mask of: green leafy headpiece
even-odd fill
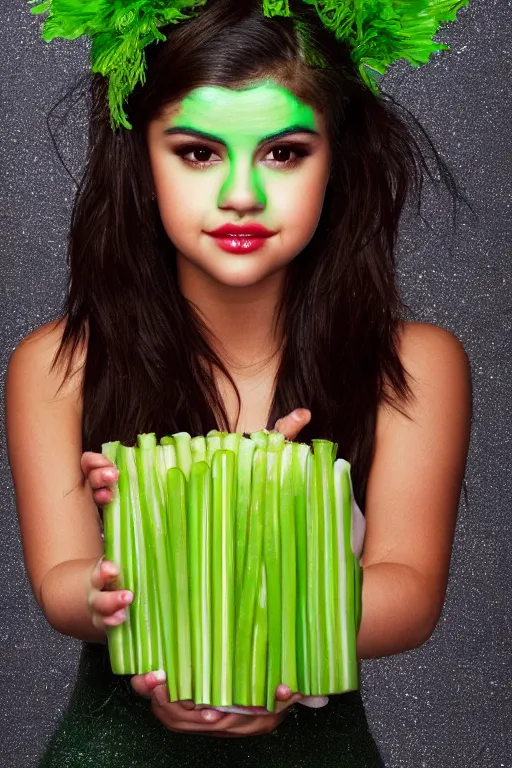
[[[137,84],[145,81],[145,47],[153,42],[166,40],[161,28],[196,15],[207,0],[29,0],[34,14],[50,12],[43,25],[42,37],[47,42],[57,37],[72,39],[85,35],[92,39],[91,66],[93,71],[109,78],[109,102],[112,126],[131,128],[123,107],[125,100]],[[450,48],[432,40],[443,22],[455,20],[458,9],[468,4],[469,0],[302,0],[305,4],[313,6],[325,27],[350,47],[352,58],[363,79],[373,91],[378,92],[378,74],[384,74],[388,66],[399,59],[406,59],[415,66],[427,62],[433,52]],[[293,17],[288,0],[262,0],[262,10],[265,16]]]

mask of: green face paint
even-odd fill
[[[218,204],[222,205],[232,189],[247,174],[251,190],[257,202],[266,206],[265,179],[266,174],[275,174],[274,170],[254,163],[255,153],[261,143],[283,132],[316,132],[314,109],[299,100],[287,89],[271,82],[266,82],[253,87],[237,90],[214,86],[198,88],[189,93],[181,102],[179,114],[172,120],[171,126],[204,135],[211,140],[219,141],[226,146],[228,162],[227,175],[220,189]]]

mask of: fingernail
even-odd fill
[[[166,681],[166,672],[163,670],[157,670],[152,672],[153,679],[158,683],[162,683]]]
[[[113,481],[117,480],[119,474],[118,470],[110,469],[106,469],[108,470],[104,470],[104,477],[109,480]]]
[[[293,411],[291,415],[294,420],[298,421],[302,421],[302,420],[304,416],[304,410],[302,409],[297,409]]]
[[[205,721],[209,722],[213,722],[219,719],[219,713],[214,711],[215,710],[206,710],[202,712],[202,717]]]
[[[131,604],[134,598],[133,593],[129,592],[124,592],[123,595],[122,599],[125,604]]]

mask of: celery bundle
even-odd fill
[[[107,629],[112,671],[117,674],[142,674],[159,668],[166,671],[170,701],[189,699],[213,706],[263,706],[274,712],[275,689],[282,683],[307,696],[338,693],[358,689],[356,636],[361,617],[361,568],[351,549],[351,499],[350,464],[336,457],[337,446],[328,440],[312,440],[312,446],[288,441],[279,433],[264,430],[245,436],[215,431],[193,438],[185,431],[162,439],[158,445],[154,433],[139,435],[136,448],[113,442],[103,444],[102,451],[120,470],[112,501],[104,510],[105,557],[116,563],[120,572],[117,588],[130,590],[135,594],[124,623]]]

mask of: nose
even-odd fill
[[[218,202],[219,208],[223,210],[232,210],[242,214],[252,211],[265,209],[266,203],[266,197],[262,182],[257,169],[252,165],[251,158],[234,158],[230,161],[228,174],[220,190]]]

